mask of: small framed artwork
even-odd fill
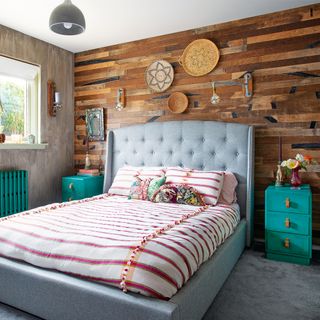
[[[88,139],[91,141],[103,141],[104,139],[104,123],[103,108],[95,108],[91,109],[87,109],[86,112],[86,124]]]

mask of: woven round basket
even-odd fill
[[[195,76],[201,76],[207,74],[213,70],[217,64],[219,60],[220,55],[219,50],[215,44],[211,41],[207,39],[199,39],[190,43],[185,49],[182,56],[180,57],[179,62],[183,67],[186,72],[190,75]]]
[[[188,105],[188,98],[184,93],[180,92],[174,92],[169,96],[167,104],[169,110],[173,113],[182,113],[187,109]]]
[[[167,90],[171,85],[173,81],[174,77],[174,71],[172,65],[168,62],[164,60],[154,61],[151,65],[150,64],[146,70],[145,75],[145,81],[148,86],[152,91],[157,92],[163,92]]]

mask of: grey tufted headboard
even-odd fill
[[[247,234],[247,245],[251,244],[253,222],[253,201],[254,133],[253,127],[245,125],[210,121],[172,121],[168,122],[156,122],[126,127],[108,131],[107,142],[104,191],[107,192],[118,169],[124,165],[143,166],[180,166],[197,169],[208,170],[225,170],[232,171],[236,176],[239,183],[237,191],[238,202],[240,206],[241,216],[246,218],[248,227]]]

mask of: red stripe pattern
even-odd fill
[[[224,179],[224,172],[220,171],[203,171],[185,168],[177,167],[173,167],[171,168],[167,168],[166,175],[166,184],[184,184],[192,187],[202,195],[206,204],[211,205],[216,205],[218,201],[223,185]]]
[[[118,170],[118,171],[110,188],[109,193],[115,195],[119,195],[128,196],[130,192],[130,189],[135,177],[139,177],[141,180],[148,178],[154,179],[153,178],[164,176],[166,168],[162,167],[142,167],[124,166]]]
[[[24,261],[40,267],[58,270],[76,276],[118,287],[125,291],[131,291],[163,299],[171,298],[200,266],[205,261],[211,256],[216,249],[234,230],[239,221],[238,205],[208,206],[200,207],[135,200],[129,200],[125,197],[104,194],[93,198],[42,207],[22,213],[0,219],[0,255]]]

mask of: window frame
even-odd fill
[[[0,67],[0,75],[4,76],[17,78],[26,81],[26,97],[24,115],[24,135],[22,143],[10,141],[0,144],[0,149],[43,149],[48,145],[41,143],[41,66],[33,63],[10,57],[1,54],[0,57],[1,62]],[[28,144],[28,136],[31,134],[35,136],[35,144]],[[4,66],[6,61],[8,61],[8,67]],[[19,71],[16,73],[11,69]],[[21,76],[24,72],[26,76]],[[22,67],[20,71],[19,66]],[[13,64],[15,68],[12,68]]]

